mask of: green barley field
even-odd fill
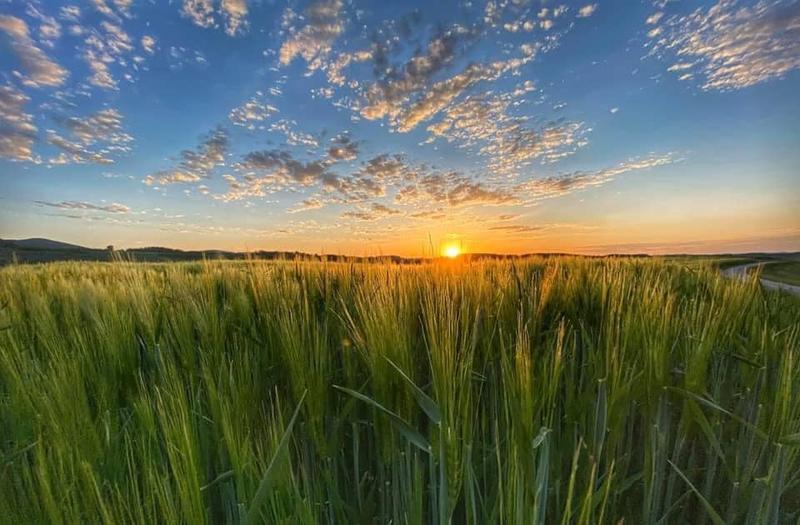
[[[761,291],[755,277],[746,282],[725,280],[711,264],[695,266],[644,258],[531,258],[517,261],[433,263],[418,265],[255,261],[152,264],[124,262],[12,265],[0,271],[0,523],[142,523],[540,524],[797,523],[800,518],[800,300],[782,293]]]

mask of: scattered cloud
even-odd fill
[[[59,18],[65,21],[72,22],[79,22],[81,15],[81,10],[79,6],[73,5],[65,5],[60,8],[59,13]]]
[[[123,118],[121,114],[118,110],[112,108],[99,111],[85,119],[82,119],[74,117],[66,119],[63,124],[69,130],[84,144],[92,144],[99,141],[104,141],[119,144],[132,141],[132,137],[124,133],[122,129],[122,122]]]
[[[126,214],[131,212],[131,208],[125,205],[117,203],[105,204],[96,204],[80,201],[72,201],[50,202],[38,200],[34,201],[37,205],[57,208],[67,210],[95,211],[118,214]]]
[[[60,124],[69,134],[71,138],[66,138],[53,130],[47,130],[47,142],[61,150],[60,154],[56,157],[49,159],[50,164],[88,163],[103,164],[110,164],[114,163],[113,155],[130,152],[130,145],[133,141],[133,137],[126,133],[123,128],[123,117],[117,109],[109,108],[97,112],[85,118],[73,117],[60,120]]]
[[[248,7],[247,0],[221,0],[220,9],[223,15],[225,22],[226,32],[230,37],[245,32],[248,26],[247,18],[248,12]]]
[[[393,218],[434,220],[480,228],[498,235],[520,235],[552,229],[550,225],[527,224],[521,210],[540,201],[605,184],[625,174],[677,162],[672,154],[636,158],[605,169],[569,172],[541,178],[539,166],[559,161],[584,147],[592,130],[574,117],[584,112],[586,104],[552,98],[557,82],[534,85],[526,66],[556,46],[579,19],[595,15],[599,4],[551,5],[519,0],[488,2],[479,20],[444,16],[438,25],[417,11],[372,24],[374,14],[343,0],[313,0],[303,8],[286,8],[283,13],[279,49],[265,49],[262,56],[273,59],[255,73],[267,87],[228,112],[229,132],[219,127],[153,173],[140,173],[146,185],[159,187],[182,182],[185,194],[248,206],[278,203],[288,214],[324,209],[325,229],[348,227],[353,236],[406,228]],[[19,16],[0,16],[0,27],[20,65],[0,89],[0,158],[18,161],[42,162],[33,150],[40,135],[46,164],[110,164],[132,149],[133,139],[124,129],[122,114],[112,107],[74,117],[77,106],[119,99],[124,93],[95,93],[91,86],[114,91],[154,60],[176,72],[186,65],[207,66],[205,54],[180,45],[180,39],[159,32],[131,12],[132,0],[89,0],[83,8],[71,4],[42,13],[43,1],[26,5]],[[800,8],[795,0],[715,0],[716,5],[673,16],[680,7],[662,4],[637,29],[648,36],[654,54],[671,60],[665,67],[683,79],[699,79],[704,89],[736,89],[779,77],[800,66]],[[170,12],[193,35],[198,27],[221,29],[232,37],[250,31],[252,3],[245,0],[182,0]],[[35,201],[38,206],[61,209],[78,217],[139,215],[124,205],[75,201]],[[69,73],[49,57],[60,58],[70,53],[89,66],[88,78],[51,93],[26,92],[28,87],[61,86]],[[314,83],[302,85],[285,67],[299,60]],[[362,133],[406,133],[375,154],[379,141]],[[233,158],[230,141],[241,139],[257,150]],[[598,108],[616,115],[618,101],[609,96]],[[317,223],[292,221],[291,232],[322,227]],[[467,168],[448,169],[447,160],[460,157]],[[311,92],[316,98],[292,108],[298,96]],[[426,163],[410,161],[417,144]],[[52,118],[51,129],[37,130],[41,118]],[[295,90],[275,104],[284,84]],[[333,124],[336,112],[344,114],[344,125]],[[313,114],[325,104],[332,105],[328,113]],[[348,128],[347,122],[373,121]]]
[[[287,188],[307,187],[317,183],[327,178],[335,179],[335,175],[328,173],[328,162],[319,160],[305,162],[295,159],[291,153],[287,151],[273,149],[269,150],[255,151],[246,154],[241,161],[235,165],[235,170],[242,174],[238,178],[229,174],[223,177],[228,185],[228,190],[224,194],[214,195],[216,199],[230,202],[255,197],[263,197],[277,192]],[[312,209],[316,206],[305,208],[301,206],[295,211],[301,211],[305,209]]]
[[[354,210],[347,211],[342,214],[342,218],[349,219],[355,219],[361,221],[374,221],[388,217],[401,214],[401,211],[393,208],[391,208],[379,203],[373,203],[369,206],[361,206]]]
[[[148,35],[144,35],[141,39],[141,44],[142,48],[146,53],[151,54],[155,53],[156,45],[156,38],[152,36]]]
[[[454,171],[429,173],[419,177],[415,182],[400,189],[395,196],[395,202],[399,204],[424,204],[440,206],[456,207],[472,205],[504,205],[519,204],[521,200],[508,190],[503,188],[491,186],[487,183],[479,181]]]
[[[578,10],[577,17],[580,18],[587,18],[593,15],[596,11],[598,7],[597,3],[589,4],[582,7]]]
[[[673,163],[677,161],[673,154],[653,155],[640,159],[633,159],[613,167],[595,171],[580,171],[539,179],[535,179],[521,184],[516,188],[520,195],[524,195],[525,201],[533,201],[560,196],[580,190],[605,184],[618,176],[629,172],[645,170]]]
[[[319,146],[318,140],[311,134],[297,130],[297,122],[293,120],[281,119],[271,124],[268,131],[284,134],[287,144],[293,146],[299,146],[301,145],[315,148]]]
[[[526,43],[520,48],[521,56],[492,62],[470,62],[464,65],[459,59],[480,36],[476,31],[455,25],[448,29],[441,30],[428,40],[425,46],[397,65],[391,65],[391,59],[406,56],[403,49],[395,49],[392,43],[384,43],[374,48],[372,54],[377,80],[362,90],[361,99],[353,108],[364,118],[371,120],[387,119],[394,130],[408,132],[442,112],[474,86],[480,83],[495,81],[505,74],[518,72],[521,67],[533,60],[543,46],[538,43]]]
[[[68,72],[58,64],[49,58],[36,44],[30,35],[28,27],[25,21],[17,17],[6,15],[0,15],[0,31],[5,32],[10,40],[11,49],[15,54],[26,73],[22,80],[25,85],[36,87],[46,86],[55,87],[62,85],[68,76]]]
[[[386,117],[397,119],[404,105],[413,97],[426,89],[435,75],[448,67],[461,52],[468,38],[468,32],[458,26],[442,33],[429,41],[424,51],[419,51],[401,65],[384,67],[384,71],[380,72],[378,80],[369,87],[366,93],[366,103],[361,109],[361,115],[370,120],[374,120]],[[379,63],[385,61],[389,52],[384,46],[377,49]]]
[[[350,176],[343,176],[327,171],[321,179],[324,192],[334,195],[332,201],[343,203],[356,203],[366,201],[370,199],[384,197],[386,194],[386,184],[378,179],[368,177]]]
[[[416,180],[424,168],[414,168],[409,166],[404,156],[397,154],[392,155],[386,154],[380,154],[370,159],[363,164],[355,174],[356,179],[366,179],[373,180],[383,185],[389,184],[393,185]]]
[[[246,32],[249,24],[247,18],[249,10],[247,0],[221,0],[218,11],[224,22],[226,33],[230,36],[235,36]],[[204,28],[217,27],[218,23],[216,16],[217,12],[214,6],[214,0],[183,0],[180,13],[198,26]]]
[[[178,71],[183,69],[186,65],[202,67],[208,65],[208,62],[205,56],[201,51],[189,49],[183,46],[170,46],[168,55],[168,59],[170,63],[170,69],[173,71]]]
[[[670,16],[663,24],[649,31],[653,55],[673,57],[677,62],[669,69],[680,72],[680,79],[689,80],[699,76],[701,88],[705,90],[733,90],[748,87],[780,77],[800,67],[800,3],[792,0],[760,1],[751,6],[741,6],[738,0],[720,0],[708,9],[698,9],[685,16]],[[648,23],[657,24],[661,19],[659,12],[648,18]]]
[[[302,185],[307,186],[320,179],[327,168],[327,164],[322,161],[304,162],[294,159],[289,152],[278,150],[267,150],[247,153],[239,166],[242,170],[268,173],[278,179],[296,182]]]
[[[435,83],[420,100],[411,105],[408,109],[401,114],[398,127],[399,131],[409,131],[421,123],[429,119],[444,109],[453,101],[469,88],[480,82],[490,82],[497,79],[507,72],[517,69],[531,58],[513,59],[505,61],[499,61],[489,64],[471,64],[462,72],[446,80]]]
[[[36,5],[29,3],[26,9],[26,14],[34,18],[39,20],[38,40],[45,46],[52,48],[55,46],[55,42],[61,37],[62,31],[61,25],[56,18],[44,14]]]
[[[147,186],[160,185],[167,185],[176,183],[195,182],[209,177],[212,170],[225,164],[225,157],[229,145],[227,133],[221,128],[217,128],[202,139],[202,140],[196,149],[182,151],[180,155],[181,160],[177,167],[148,175],[143,181]]]
[[[649,16],[646,20],[646,24],[651,25],[653,25],[658,24],[661,19],[664,15],[664,13],[660,11],[658,11]]]
[[[35,161],[32,148],[36,135],[37,129],[33,122],[32,115],[25,113],[24,108],[29,99],[24,93],[10,85],[0,86],[0,158],[18,161]]]
[[[341,86],[345,84],[347,80],[344,74],[344,70],[352,64],[354,64],[366,62],[374,58],[374,54],[372,50],[361,50],[353,52],[344,52],[339,54],[336,58],[325,65],[328,82],[337,86]]]
[[[512,116],[511,111],[516,97],[534,89],[531,83],[513,93],[494,95],[484,94],[469,96],[447,108],[439,121],[427,127],[432,139],[441,138],[467,149],[476,148],[479,154],[489,158],[488,167],[491,174],[501,176],[517,176],[522,168],[537,160],[552,162],[567,156],[587,143],[583,136],[589,131],[582,123],[559,120],[546,122],[534,128],[528,122],[529,118]]]
[[[278,112],[278,108],[268,103],[263,92],[259,91],[255,95],[243,104],[235,108],[230,112],[229,117],[230,121],[236,125],[245,127],[251,130],[256,129],[258,123],[264,121],[272,115]]]
[[[287,213],[296,213],[318,209],[324,208],[325,204],[322,200],[312,197],[303,200],[297,205],[289,209]]]
[[[426,210],[410,213],[408,216],[415,219],[436,220],[440,220],[445,218],[446,214],[440,209],[435,209],[431,210]]]
[[[508,225],[502,225],[490,226],[488,229],[491,231],[498,231],[511,234],[512,233],[517,234],[524,233],[541,232],[544,228],[540,226],[517,224],[510,224]]]
[[[196,25],[205,28],[210,28],[215,24],[213,0],[183,0],[181,11],[182,15],[190,19]]]
[[[287,30],[288,37],[281,46],[279,52],[279,60],[282,65],[289,65],[298,55],[305,60],[308,69],[312,71],[322,68],[325,61],[331,53],[334,41],[344,32],[344,21],[342,17],[343,0],[318,0],[310,5],[301,16],[288,7],[283,16],[283,27]]]
[[[132,38],[120,25],[105,20],[100,23],[100,29],[88,28],[84,30],[85,38],[82,56],[92,72],[89,80],[90,84],[101,89],[114,90],[118,89],[118,83],[111,71],[111,65],[116,64],[126,68],[129,64],[125,57],[134,50],[134,42]],[[141,43],[144,45],[144,38]]]
[[[340,134],[332,139],[331,145],[328,149],[328,157],[334,161],[350,161],[354,160],[358,157],[359,147],[359,143],[352,140],[348,134]]]
[[[90,0],[96,10],[108,18],[120,22],[122,17],[128,18],[131,16],[130,12],[130,8],[132,4],[132,0],[112,0],[112,4],[117,10],[109,6],[106,0]]]
[[[320,160],[302,161],[295,158],[290,152],[282,150],[265,150],[248,153],[235,167],[241,176],[227,175],[228,191],[214,198],[230,201],[254,197],[261,197],[281,191],[315,187],[320,192],[293,208],[293,212],[320,208],[328,204],[355,204],[356,208],[344,216],[357,219],[371,220],[379,214],[389,215],[386,209],[363,203],[386,197],[392,198],[397,205],[448,207],[483,205],[517,204],[521,202],[510,190],[493,186],[456,172],[439,172],[423,166],[409,166],[402,155],[381,154],[370,159],[349,176],[330,171],[334,161],[329,156]]]

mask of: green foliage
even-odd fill
[[[778,282],[790,284],[796,286],[800,286],[800,261],[787,261],[785,262],[777,262],[764,265],[761,269],[761,277],[770,280]]]
[[[788,295],[763,291],[755,280],[724,280],[713,265],[640,258],[592,259],[551,257],[509,261],[407,265],[253,261],[153,264],[123,262],[11,266],[0,270],[0,523],[621,523],[796,523],[800,515],[800,301]]]

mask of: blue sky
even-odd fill
[[[452,241],[474,251],[669,252],[800,250],[800,101],[800,2],[783,0],[696,2],[657,0],[622,2],[559,2],[535,0],[427,2],[200,0],[173,1],[95,0],[80,2],[0,2],[0,237],[43,236],[93,246],[163,245],[183,248],[280,249],[336,253],[421,255]]]

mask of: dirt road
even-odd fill
[[[722,274],[727,277],[739,279],[743,279],[747,277],[750,269],[769,264],[771,262],[756,262],[735,266],[722,270]],[[763,286],[768,289],[785,291],[800,296],[800,286],[797,286],[761,278],[760,281]]]

